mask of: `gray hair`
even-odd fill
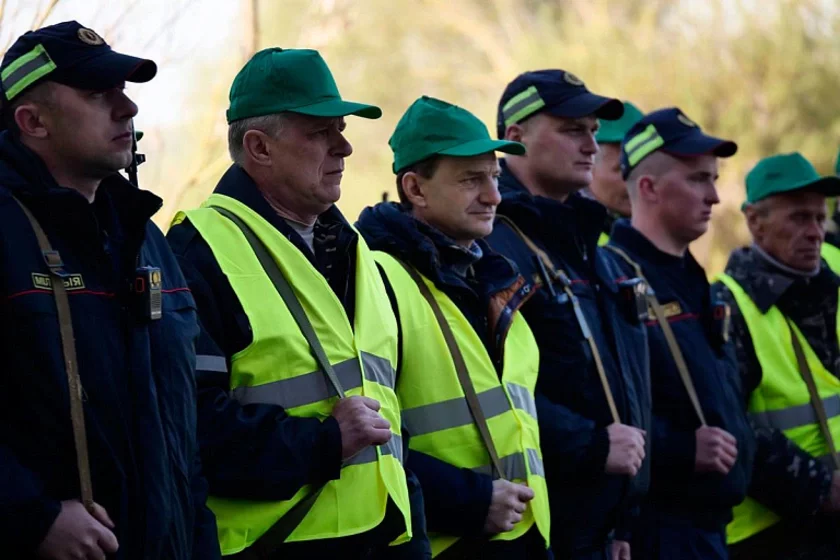
[[[241,165],[244,163],[245,156],[243,144],[245,134],[251,130],[257,130],[262,132],[272,138],[277,138],[282,130],[286,120],[285,114],[280,113],[244,118],[233,122],[229,124],[228,133],[228,147],[230,155],[234,163]]]

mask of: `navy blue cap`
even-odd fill
[[[632,170],[646,157],[656,151],[661,151],[675,156],[686,157],[709,155],[726,158],[735,154],[738,148],[736,143],[705,134],[698,125],[677,108],[667,108],[652,112],[645,116],[630,129],[622,141],[620,161],[622,176],[626,179]]]
[[[77,89],[100,90],[111,88],[126,81],[137,82],[147,82],[155,76],[157,68],[153,61],[117,53],[95,32],[74,21],[68,21],[28,32],[18,38],[4,56],[0,69],[3,94],[2,103],[9,102],[29,88],[48,79]]]
[[[601,96],[590,92],[579,78],[567,71],[556,69],[524,72],[507,85],[499,103],[497,114],[497,134],[502,139],[508,126],[519,123],[540,112],[566,118],[579,118],[592,115],[604,120],[617,120],[623,115],[624,107],[620,100]]]

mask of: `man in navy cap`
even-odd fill
[[[673,108],[652,112],[632,127],[623,140],[621,151],[622,176],[627,180],[633,218],[616,222],[607,248],[621,257],[625,273],[640,275],[649,283],[647,320],[654,421],[652,434],[651,488],[633,539],[634,556],[649,559],[727,559],[725,526],[732,517],[731,509],[744,499],[751,472],[754,441],[742,404],[737,365],[726,335],[728,307],[712,301],[705,272],[688,250],[689,244],[707,231],[713,206],[719,202],[715,186],[718,175],[717,159],[732,156],[738,148],[733,142],[708,136],[679,109]]]
[[[624,279],[613,256],[596,247],[607,212],[601,204],[578,193],[592,182],[598,119],[615,120],[623,114],[621,101],[592,94],[576,76],[561,69],[523,73],[507,86],[499,105],[497,129],[499,137],[525,144],[528,153],[504,158],[499,186],[503,195],[495,227],[489,240],[494,249],[515,261],[523,275],[539,288],[521,308],[540,347],[541,356],[536,399],[552,517],[550,542],[557,558],[598,559],[613,558],[612,539],[627,540],[628,534],[614,534],[618,525],[626,526],[621,517],[647,488],[646,435],[649,423],[648,362],[645,330],[636,309],[638,281]],[[616,547],[615,557],[628,558],[627,543]]]
[[[4,309],[0,335],[4,364],[1,384],[7,401],[2,409],[0,455],[0,533],[4,558],[95,559],[212,559],[220,556],[213,516],[205,506],[206,485],[200,474],[195,426],[194,344],[199,332],[193,298],[162,234],[149,219],[161,206],[160,198],[134,187],[117,172],[132,162],[134,103],[124,94],[125,81],[146,82],[156,75],[155,62],[115,53],[98,34],[76,22],[66,22],[23,34],[5,54],[0,71],[3,130],[0,134],[0,256]]]

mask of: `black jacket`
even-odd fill
[[[95,501],[105,507],[115,523],[120,548],[114,559],[210,559],[220,557],[214,518],[205,506],[206,484],[201,475],[195,429],[194,343],[199,334],[194,301],[162,233],[148,220],[162,205],[157,196],[138,190],[117,174],[103,181],[92,205],[76,191],[58,186],[40,159],[6,132],[0,133],[0,265],[2,269],[2,314],[0,344],[5,357],[0,380],[6,403],[2,408],[0,458],[0,536],[4,558],[30,558],[58,514],[61,500],[78,499],[80,493],[62,348],[53,293],[42,281],[48,272],[31,226],[12,197],[16,196],[33,212],[63,260],[66,272],[77,276],[68,292],[82,384]],[[131,289],[137,265],[160,267],[163,278],[162,319],[149,322],[136,313]]]
[[[230,358],[252,342],[252,334],[248,319],[226,276],[222,271],[210,248],[190,222],[186,220],[172,227],[167,236],[196,299],[202,332],[197,349],[200,358],[206,357],[209,365],[222,358],[227,367],[197,367],[199,411],[199,442],[211,493],[218,496],[262,500],[290,500],[304,484],[320,485],[339,478],[342,461],[341,435],[337,421],[332,416],[324,420],[289,416],[281,406],[262,404],[241,405],[230,396]],[[334,206],[320,217],[315,227],[314,255],[298,233],[279,216],[262,196],[253,181],[241,167],[233,165],[222,178],[214,192],[234,198],[254,210],[290,240],[326,278],[353,322],[355,297],[354,273],[357,235]],[[386,544],[399,535],[403,516],[392,506],[378,531],[356,537],[308,543],[313,554],[343,554],[357,558],[367,546]],[[423,536],[422,499],[416,479],[407,472],[413,512],[417,511],[418,534]]]
[[[468,251],[434,228],[416,220],[396,203],[383,203],[362,212],[357,226],[371,249],[385,252],[413,266],[451,299],[468,320],[484,344],[493,363],[500,365],[505,334],[515,313],[528,296],[526,285],[511,261],[496,253],[482,240],[475,241],[479,253]],[[492,480],[490,476],[455,467],[423,453],[413,451],[409,454],[408,466],[418,477],[423,488],[429,530],[471,536],[480,534],[487,516],[492,494]],[[496,541],[495,546],[506,546],[510,555],[522,556],[527,553],[527,544],[519,540],[512,542]],[[383,273],[395,313],[399,314],[398,306],[387,278]],[[400,349],[406,340],[400,335]]]
[[[650,505],[659,513],[671,514],[708,530],[721,529],[731,518],[731,509],[744,499],[750,478],[755,447],[753,435],[742,406],[741,387],[732,347],[724,341],[722,321],[715,321],[710,289],[704,271],[688,252],[685,257],[675,257],[662,252],[624,219],[614,225],[609,245],[621,248],[640,266],[663,308],[670,309],[668,320],[687,363],[703,411],[709,425],[722,428],[734,436],[738,443],[738,457],[735,465],[726,476],[715,473],[695,473],[696,431],[700,424],[667,345],[664,334],[653,316],[648,321],[654,418],[652,468],[652,480],[649,498]],[[633,267],[622,261],[625,271],[631,272]]]
[[[741,285],[761,312],[765,312],[775,305],[800,328],[806,339],[828,371],[840,378],[840,351],[836,334],[836,320],[840,280],[824,262],[818,275],[812,278],[795,277],[778,268],[750,246],[732,252],[725,271]],[[816,513],[830,491],[832,468],[815,459],[790,441],[780,430],[766,427],[755,427],[757,445],[756,466],[748,494],[786,519],[796,521]],[[730,335],[735,345],[746,407],[753,391],[762,383],[762,372],[747,325],[731,291],[721,283],[715,283],[716,297],[730,305],[732,312]],[[809,465],[800,469],[798,465]]]
[[[606,428],[612,421],[590,347],[584,338],[573,308],[559,281],[554,282],[551,290],[546,286],[536,256],[504,221],[498,220],[488,241],[494,249],[514,261],[525,278],[538,286],[537,293],[523,306],[523,313],[537,339],[542,354],[536,398],[552,515],[552,547],[560,557],[572,550],[581,551],[601,547],[616,526],[627,504],[646,493],[648,482],[648,461],[634,478],[604,474],[609,445]],[[605,370],[622,422],[649,431],[650,417],[649,363],[645,326],[631,318],[619,285],[627,279],[611,256],[596,247],[606,212],[601,204],[573,194],[565,204],[547,198],[532,196],[503,163],[503,174],[499,184],[504,198],[497,212],[511,220],[543,250],[570,278],[572,290],[579,300],[604,363]]]

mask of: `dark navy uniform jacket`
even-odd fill
[[[0,409],[0,534],[3,558],[34,558],[35,551],[60,511],[60,501],[80,498],[66,374],[54,298],[47,278],[48,270],[31,227],[13,195],[32,211],[63,260],[65,271],[72,275],[67,283],[82,385],[94,498],[112,517],[120,548],[114,559],[211,559],[220,557],[214,517],[205,506],[206,484],[201,475],[196,434],[195,356],[194,343],[199,334],[194,300],[162,234],[149,218],[162,206],[159,198],[136,188],[117,174],[103,181],[92,204],[76,191],[58,186],[40,159],[6,132],[0,133],[0,346],[3,358],[0,381],[4,404]],[[160,267],[163,276],[162,319],[148,321],[137,310],[131,289],[138,265]]]
[[[710,287],[704,271],[689,253],[682,257],[668,255],[657,248],[624,219],[615,224],[609,243],[624,250],[641,268],[663,307],[689,369],[703,411],[709,425],[721,428],[733,435],[738,442],[738,460],[727,475],[695,472],[695,431],[701,426],[660,327],[652,316],[648,321],[654,416],[652,468],[652,480],[649,497],[650,506],[659,513],[669,514],[709,530],[721,529],[732,518],[731,509],[744,499],[750,480],[755,450],[754,436],[745,413],[738,369],[732,345],[724,341],[725,322],[715,320]],[[622,265],[628,273],[633,268],[622,260]]]
[[[536,284],[537,292],[523,307],[523,313],[539,344],[541,356],[536,398],[552,516],[551,545],[558,557],[602,548],[620,521],[626,508],[645,493],[648,483],[648,460],[634,478],[604,474],[609,448],[607,426],[613,422],[591,349],[584,337],[573,307],[558,280],[553,283],[554,296],[545,284],[536,255],[504,220],[498,220],[488,241],[495,250],[515,261],[522,275]],[[564,203],[530,194],[504,163],[500,186],[503,198],[497,213],[511,220],[549,256],[555,267],[566,272],[603,360],[605,371],[622,422],[649,431],[650,417],[649,369],[646,332],[637,315],[631,317],[619,287],[628,279],[611,255],[596,247],[607,210],[598,203],[575,194]]]

